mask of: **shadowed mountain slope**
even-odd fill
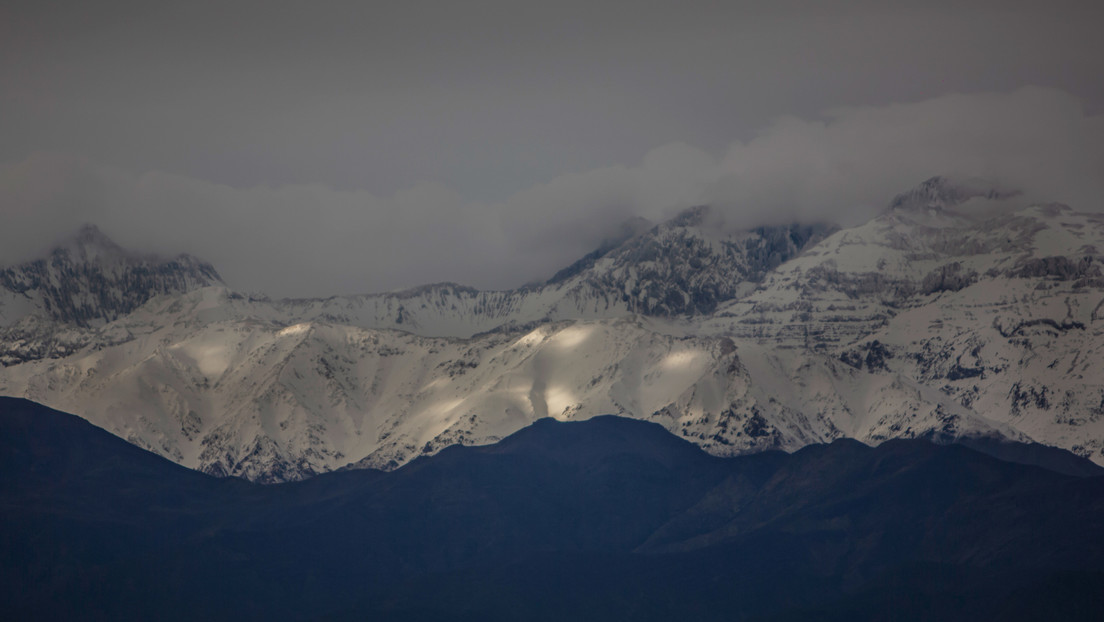
[[[359,470],[328,474],[291,484],[263,486],[191,472],[133,446],[81,420],[23,400],[0,398],[0,594],[13,620],[76,617],[84,619],[351,619],[396,620],[490,619],[585,620],[919,619],[1036,619],[1041,612],[1059,612],[1064,619],[1094,619],[1104,584],[1104,478],[1068,476],[1039,467],[1004,462],[961,446],[940,446],[917,440],[890,441],[874,449],[848,439],[787,454],[775,451],[729,459],[713,458],[654,424],[611,417],[568,423],[543,420],[491,446],[449,448],[389,473]]]

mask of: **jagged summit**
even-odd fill
[[[674,217],[665,224],[670,227],[698,227],[704,225],[713,213],[713,207],[706,205],[700,205],[687,208],[681,211]]]
[[[615,233],[602,241],[597,248],[571,264],[555,273],[545,284],[552,285],[563,282],[593,267],[595,262],[630,240],[654,228],[655,224],[647,219],[640,217],[633,217],[623,222]]]
[[[126,251],[92,224],[85,224],[72,236],[53,249],[47,257],[0,269],[0,326],[7,326],[31,314],[38,314],[63,323],[79,326],[91,326],[111,321],[134,310],[157,294],[176,294],[211,285],[222,284],[222,279],[212,265],[184,253],[171,260]]]
[[[719,218],[713,207],[702,205],[685,209],[667,221],[648,227],[646,221],[627,223],[621,239],[602,246],[562,271],[549,281],[550,285],[566,284],[571,286],[576,297],[588,296],[608,300],[628,312],[661,317],[694,316],[712,312],[719,305],[754,287],[768,271],[793,258],[834,231],[837,227],[826,224],[766,226],[725,233],[713,225]]]
[[[901,196],[899,209],[847,230],[801,224],[733,231],[713,226],[703,207],[649,227],[628,228],[624,237],[603,245],[553,282],[496,292],[443,283],[397,293],[296,300],[246,298],[216,286],[176,293],[213,282],[214,270],[105,254],[85,263],[74,251],[0,272],[0,317],[17,317],[21,304],[28,319],[0,331],[0,394],[23,396],[79,414],[129,440],[190,467],[262,481],[296,479],[351,464],[389,469],[453,444],[481,444],[502,438],[541,416],[572,421],[610,413],[651,421],[717,455],[800,447],[848,436],[871,444],[898,437],[962,438],[988,436],[1052,444],[1104,465],[1104,381],[1092,366],[1104,349],[1104,283],[1100,273],[1104,217],[1062,208],[983,199],[1006,196],[998,189],[936,178]],[[88,245],[111,249],[93,229],[78,234]]]
[[[1020,191],[1005,189],[993,181],[977,177],[959,179],[945,176],[936,176],[926,180],[914,188],[898,195],[890,202],[888,210],[930,210],[939,211],[960,205],[971,199],[999,200],[1019,195]]]
[[[93,223],[84,223],[76,232],[65,238],[50,251],[50,258],[63,258],[74,263],[98,263],[102,265],[113,262],[121,262],[133,265],[158,265],[174,263],[184,266],[194,266],[212,274],[211,278],[221,284],[222,280],[212,265],[186,252],[170,258],[150,253],[140,253],[123,247],[118,244]]]
[[[99,260],[110,257],[114,259],[125,257],[128,253],[107,236],[95,224],[87,223],[78,228],[77,232],[64,241],[52,251],[52,255],[66,254],[75,261],[88,262]]]
[[[481,290],[452,283],[435,284],[392,293],[278,301],[281,311],[306,319],[320,319],[374,329],[385,328],[401,330],[428,337],[470,337],[494,331],[511,330],[541,322],[582,319],[615,318],[636,315],[664,318],[692,318],[714,311],[719,305],[753,289],[771,269],[789,261],[836,230],[835,226],[791,224],[727,232],[711,225],[708,208],[698,206],[655,226],[643,219],[627,220],[621,230],[547,281],[508,290]]]

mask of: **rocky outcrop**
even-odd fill
[[[0,270],[0,290],[9,301],[19,299],[28,302],[35,311],[57,322],[82,327],[101,325],[126,315],[157,295],[169,295],[182,293],[223,282],[213,266],[188,255],[182,255],[169,260],[133,254],[123,250],[101,233],[95,226],[86,225],[74,238],[54,250],[48,257]],[[10,326],[20,317],[4,317]]]

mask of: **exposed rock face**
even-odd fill
[[[580,290],[619,298],[627,311],[652,316],[702,315],[713,312],[719,304],[735,298],[752,284],[760,282],[768,272],[824,238],[836,229],[827,225],[795,225],[758,228],[723,237],[710,234],[707,222],[709,208],[701,207],[689,210],[671,221],[630,239],[608,253],[588,270],[580,273],[581,281],[576,287]]]
[[[177,294],[221,283],[221,278],[211,265],[184,254],[172,260],[138,256],[124,251],[105,236],[94,225],[86,225],[67,243],[55,249],[49,257],[0,270],[0,317],[7,326],[22,318],[21,310],[31,310],[57,322],[82,327],[97,326],[117,319],[133,311],[156,295]]]
[[[846,436],[874,444],[890,438],[988,436],[1040,441],[1104,463],[1104,377],[1097,368],[1104,349],[1104,296],[1098,248],[1104,249],[1104,218],[1053,205],[998,209],[985,203],[1008,195],[976,184],[962,188],[937,178],[898,198],[888,210],[862,226],[844,230],[799,225],[726,233],[711,222],[708,208],[696,208],[657,226],[634,225],[543,285],[493,293],[445,283],[392,294],[278,301],[247,298],[218,285],[213,268],[191,259],[160,263],[134,259],[102,240],[94,253],[54,252],[38,285],[11,295],[44,302],[0,333],[0,393],[25,397],[81,415],[133,442],[193,468],[263,481],[294,479],[352,464],[389,469],[453,443],[480,444],[500,438],[539,418],[580,419],[610,413],[651,420],[719,455],[801,447]],[[31,284],[32,268],[5,281]]]
[[[438,283],[395,293],[278,302],[283,314],[302,319],[329,321],[369,328],[391,328],[425,335],[463,337],[550,320],[614,318],[632,314],[668,318],[701,316],[751,290],[772,269],[828,236],[836,227],[821,224],[766,227],[726,234],[719,232],[707,206],[688,209],[670,221],[649,228],[639,221],[628,223],[624,231],[543,284],[505,291],[482,291],[452,283]]]
[[[996,200],[1018,196],[1019,192],[1000,189],[987,180],[977,179],[954,180],[943,176],[937,176],[926,180],[914,188],[898,195],[892,200],[888,209],[893,210],[923,211],[930,210],[937,211],[958,206],[972,199]]]

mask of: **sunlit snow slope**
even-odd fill
[[[544,416],[575,420],[608,413],[652,420],[720,455],[800,446],[847,436],[874,443],[892,437],[989,435],[1054,444],[1104,464],[1104,373],[1099,368],[1104,331],[1104,219],[1056,205],[1008,207],[1008,197],[986,185],[935,178],[898,197],[882,215],[861,226],[845,230],[799,225],[729,232],[711,211],[700,207],[654,227],[634,227],[541,285],[489,293],[446,283],[393,294],[274,301],[241,296],[221,285],[213,269],[194,260],[156,263],[164,278],[132,295],[125,279],[95,286],[100,300],[135,300],[133,308],[114,304],[73,317],[55,314],[30,290],[0,289],[0,394],[22,396],[80,416],[189,467],[263,481],[294,479],[349,465],[390,468],[453,443],[489,443]],[[86,251],[63,291],[89,291],[81,276],[99,269],[99,254]]]

